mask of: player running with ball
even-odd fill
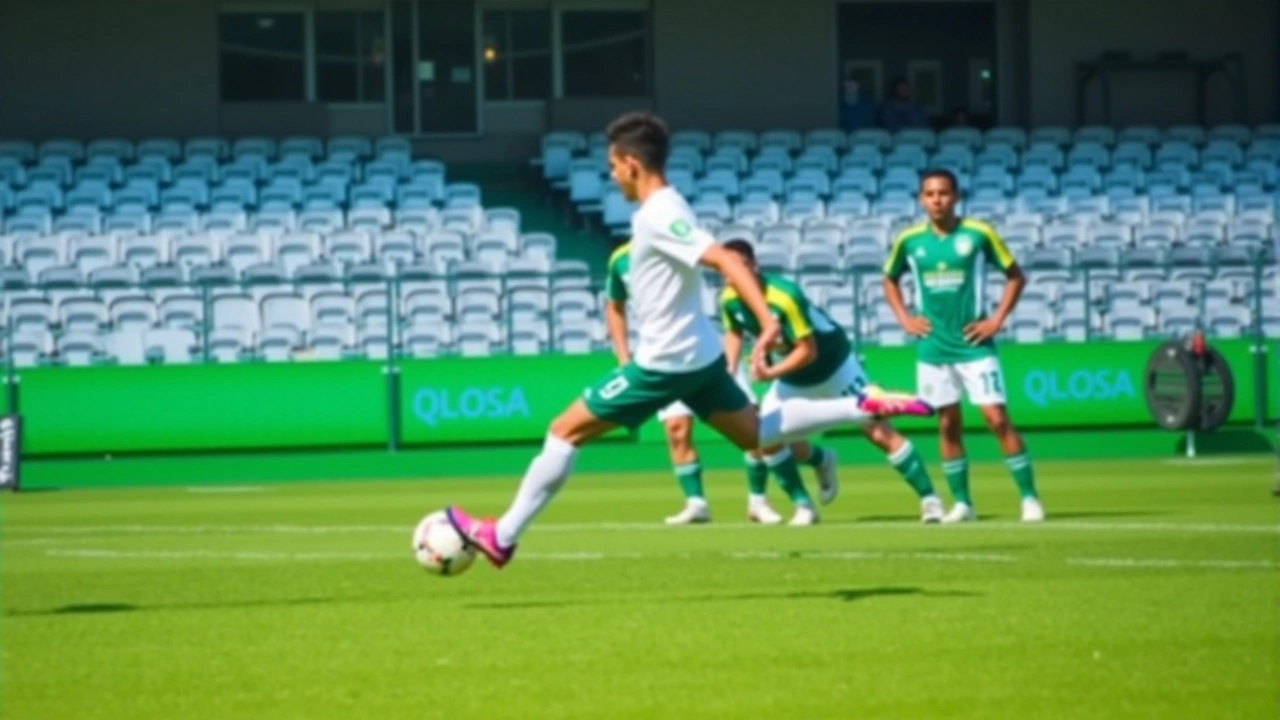
[[[988,427],[995,435],[1021,497],[1021,519],[1027,523],[1044,520],[1044,509],[1037,495],[1032,466],[1023,441],[1011,424],[1005,405],[1004,383],[993,339],[1015,305],[1027,281],[1004,242],[988,224],[957,216],[958,187],[955,176],[947,170],[934,170],[922,174],[919,199],[929,221],[907,229],[895,240],[884,270],[885,298],[899,321],[910,334],[918,336],[917,391],[938,410],[941,453],[944,473],[955,503],[943,522],[963,522],[977,519],[970,493],[959,405],[962,393],[980,410]],[[1001,300],[993,315],[985,314],[983,270],[989,261],[1008,277]],[[899,281],[906,272],[914,274],[918,314],[912,316],[905,307]]]
[[[447,508],[448,518],[458,532],[496,567],[504,567],[515,554],[519,538],[567,481],[580,446],[619,426],[634,428],[671,402],[681,401],[743,451],[776,445],[841,425],[861,425],[889,415],[932,415],[932,407],[914,396],[891,395],[869,389],[849,397],[818,400],[797,397],[780,400],[770,411],[760,413],[731,376],[722,350],[720,334],[702,309],[702,266],[720,272],[761,328],[751,358],[752,376],[761,377],[766,370],[765,353],[780,338],[781,327],[769,310],[757,279],[742,260],[698,226],[695,214],[682,196],[665,182],[664,169],[670,144],[666,124],[649,113],[625,114],[609,126],[607,133],[610,174],[626,199],[641,203],[632,218],[630,301],[634,308],[639,339],[632,361],[605,376],[552,421],[542,451],[531,461],[510,506],[498,520],[474,518],[457,506]]]

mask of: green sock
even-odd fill
[[[769,467],[773,472],[781,488],[795,505],[813,505],[812,500],[805,487],[797,465],[789,449],[785,449],[765,459]]]
[[[811,448],[811,453],[808,459],[803,463],[806,465],[813,468],[819,468],[822,464],[826,457],[826,452],[821,446],[813,445]]]
[[[889,462],[921,499],[935,493],[934,489],[925,464],[911,442],[907,441],[897,451],[887,457]]]
[[[1029,455],[1024,451],[1014,455],[1007,456],[1005,462],[1010,471],[1022,499],[1037,498],[1033,468]]]
[[[677,479],[686,499],[705,498],[701,474],[701,468],[699,462],[687,463],[674,468]]]
[[[969,490],[969,480],[967,458],[962,457],[943,461],[942,468],[948,485],[955,502],[972,506]]]
[[[763,460],[752,457],[748,455],[746,458],[748,487],[750,495],[759,496],[763,496],[766,492],[767,483],[769,474],[769,469],[767,465]]]

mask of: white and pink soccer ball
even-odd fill
[[[452,576],[462,574],[474,563],[477,554],[475,550],[466,545],[463,539],[448,520],[445,511],[433,511],[420,521],[413,532],[412,543],[417,562],[428,571],[441,576]]]

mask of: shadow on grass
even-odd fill
[[[106,614],[168,610],[228,609],[239,608],[297,606],[302,605],[325,604],[352,600],[352,598],[316,597],[312,598],[289,598],[234,601],[218,603],[200,602],[145,605],[137,605],[129,603],[82,603],[65,605],[53,608],[28,609],[24,610],[5,610],[4,615],[11,617],[17,617]]]
[[[808,599],[853,602],[879,597],[893,597],[912,596],[942,598],[961,598],[982,597],[982,593],[966,591],[933,591],[917,587],[884,586],[886,587],[851,588],[834,590],[759,592],[735,594],[716,594],[646,598],[642,600],[618,598],[597,598],[593,599],[577,598],[561,600],[520,601],[465,604],[465,608],[483,610],[508,610],[558,608],[581,606],[642,603],[649,604],[682,604],[689,603]]]

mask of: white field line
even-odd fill
[[[46,557],[99,560],[162,560],[181,561],[202,559],[265,562],[348,561],[383,561],[409,559],[410,553],[321,551],[314,552],[230,551],[200,550],[169,551],[157,550],[123,551],[96,549],[50,549],[45,551]],[[1021,559],[1013,555],[977,553],[867,551],[786,553],[770,551],[732,551],[708,554],[731,560],[753,560],[796,559],[858,561],[881,560],[914,560],[953,563],[1019,563]],[[1258,560],[1146,558],[1120,557],[1076,558],[1064,559],[1066,565],[1119,569],[1149,568],[1162,569],[1201,568],[1243,570],[1266,569],[1280,569],[1280,562]],[[635,552],[532,552],[519,555],[521,560],[575,562],[669,558],[692,558],[692,553],[671,554]]]
[[[80,526],[26,526],[9,524],[4,530],[4,545],[29,542],[31,538],[101,535],[299,535],[409,533],[413,525],[379,524],[306,525],[284,524],[245,525],[235,524],[152,525],[127,524]],[[1017,529],[1028,532],[1091,532],[1106,531],[1185,534],[1241,534],[1280,535],[1280,526],[1267,524],[1076,521],[1049,521],[1032,525],[1012,521],[990,521],[924,529],[916,522],[859,522],[830,524],[807,528],[803,532],[883,530],[896,530],[936,532],[974,531],[985,529]],[[715,523],[689,528],[672,528],[656,522],[597,522],[593,523],[548,523],[535,526],[534,533],[594,531],[639,531],[698,532],[733,530],[770,531],[755,524],[743,522]]]
[[[224,486],[210,485],[208,486],[191,486],[186,488],[187,492],[201,494],[228,494],[257,493],[266,491],[267,487],[261,486]]]

